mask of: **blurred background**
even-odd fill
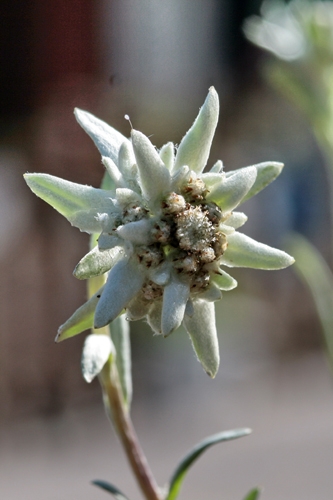
[[[211,84],[215,86],[221,99],[221,113],[209,165],[222,158],[226,171],[268,160],[285,162],[283,176],[243,207],[250,218],[243,231],[253,238],[284,249],[286,234],[296,230],[311,240],[328,257],[330,240],[328,196],[324,163],[309,126],[300,113],[264,82],[260,70],[264,54],[245,40],[241,27],[246,17],[259,12],[261,0],[56,0],[0,1],[2,28],[0,35],[0,319],[0,455],[0,494],[7,500],[28,499],[59,500],[64,498],[97,500],[107,495],[88,484],[95,477],[112,481],[132,499],[140,498],[121,449],[104,415],[97,380],[87,386],[80,374],[80,359],[84,334],[56,346],[53,342],[57,329],[85,299],[85,284],[71,276],[75,265],[86,252],[89,239],[25,188],[23,172],[45,172],[77,182],[98,186],[103,174],[99,153],[72,116],[74,107],[86,109],[129,136],[129,125],[123,114],[129,114],[135,128],[147,134],[158,148],[170,139],[178,144],[195,118]],[[212,449],[189,475],[179,500],[227,499],[240,500],[252,486],[263,485],[265,500],[331,499],[333,482],[330,467],[333,457],[333,396],[331,376],[323,349],[321,330],[311,297],[290,268],[276,273],[246,270],[233,272],[240,285],[216,305],[221,353],[221,368],[215,381],[209,380],[194,357],[190,343],[182,330],[166,340],[152,336],[146,324],[132,324],[134,394],[133,419],[160,483],[166,482],[178,460],[192,445],[206,435],[231,428],[249,426],[256,430],[253,436]]]

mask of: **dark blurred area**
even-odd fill
[[[204,99],[210,85],[214,84],[221,97],[221,115],[210,163],[222,157],[227,170],[271,159],[285,162],[286,167],[281,178],[246,207],[249,218],[247,233],[269,244],[282,246],[284,234],[291,230],[303,232],[325,248],[325,229],[316,222],[327,217],[325,182],[319,154],[307,126],[297,112],[264,84],[258,72],[261,54],[244,39],[241,28],[244,18],[259,11],[260,1],[237,2],[209,0],[192,2],[116,1],[53,0],[46,2],[36,0],[24,3],[3,1],[0,6],[4,27],[1,34],[0,125],[1,139],[0,160],[2,183],[1,306],[1,384],[3,417],[40,412],[47,414],[61,411],[66,405],[93,397],[96,391],[82,383],[78,369],[82,337],[54,347],[52,340],[57,328],[85,298],[85,285],[71,277],[72,269],[86,250],[88,238],[74,229],[53,210],[35,197],[25,187],[21,175],[26,171],[46,172],[74,181],[98,186],[103,173],[98,154],[90,140],[78,126],[73,115],[74,106],[85,108],[128,134],[128,124],[122,117],[128,112],[136,128],[143,130],[159,148],[167,140],[178,142],[191,123]],[[241,270],[235,273],[240,276],[241,292],[275,304],[285,321],[268,333],[271,346],[277,353],[319,345],[318,324],[309,298],[289,270],[274,274]]]
[[[128,112],[135,128],[143,131],[158,148],[170,139],[178,144],[194,119],[211,85],[215,86],[221,98],[221,114],[209,164],[221,158],[228,170],[269,160],[285,162],[284,174],[269,188],[243,207],[250,218],[243,232],[270,245],[283,248],[285,235],[293,229],[305,234],[327,255],[329,241],[327,192],[322,160],[309,128],[297,111],[263,83],[259,70],[262,53],[245,40],[241,28],[245,17],[259,12],[260,0],[139,0],[30,0],[25,2],[2,0],[0,7],[2,26],[0,37],[0,205],[0,306],[1,330],[0,376],[1,420],[7,422],[33,416],[54,418],[74,409],[101,402],[98,382],[88,385],[81,378],[80,359],[84,334],[56,346],[53,342],[57,329],[85,299],[85,284],[72,277],[73,268],[87,250],[88,236],[71,227],[68,222],[29,191],[21,177],[25,171],[47,172],[76,182],[98,186],[103,174],[99,153],[74,119],[73,107],[85,108],[129,136],[129,126],[123,116]],[[231,380],[250,380],[253,373],[260,378],[270,364],[280,366],[293,356],[310,354],[321,345],[320,327],[310,296],[290,269],[276,273],[242,270],[233,273],[240,283],[239,289],[225,294],[217,313],[223,361],[218,386],[222,392]],[[153,339],[146,324],[134,324],[133,329],[133,359],[136,414],[146,420],[143,402],[155,411],[177,386],[177,395],[182,391],[189,395],[198,379],[192,372],[201,370],[183,333],[169,340]]]

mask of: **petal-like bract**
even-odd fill
[[[215,202],[222,210],[224,212],[229,212],[238,206],[254,184],[257,173],[255,167],[248,167],[235,172],[232,176],[223,178],[223,180],[212,188],[211,192],[207,195],[207,200]]]
[[[102,157],[104,156],[110,158],[117,163],[119,150],[123,142],[129,142],[128,139],[115,129],[96,117],[90,113],[77,108],[74,111],[75,118],[88,135],[92,138]]]
[[[194,313],[192,317],[186,316],[184,318],[184,325],[191,339],[196,354],[204,369],[209,376],[214,378],[218,370],[220,360],[216,327],[215,322],[215,318],[214,303],[202,300],[197,300],[194,304]]]
[[[175,159],[174,148],[174,144],[171,142],[166,143],[161,149],[159,153],[161,159],[166,167],[169,171],[172,171],[173,169]]]
[[[51,175],[35,173],[33,174],[25,174],[24,178],[32,191],[68,219],[71,224],[86,232],[97,232],[101,230],[101,226],[96,217],[97,213],[108,211],[112,210],[112,204],[109,193],[107,191],[67,181]]]
[[[162,323],[162,333],[165,337],[179,327],[183,319],[186,305],[188,299],[190,294],[189,284],[181,281],[175,276],[173,276],[168,284],[165,286],[163,296]]]
[[[235,229],[237,229],[245,224],[248,219],[248,218],[244,213],[240,212],[232,212],[228,217],[226,221],[225,220],[225,224]]]
[[[228,247],[221,260],[222,264],[231,267],[247,267],[256,269],[273,270],[277,270],[285,268],[294,263],[294,259],[285,252],[256,241],[249,237],[241,233],[234,233],[228,237]]]
[[[122,247],[115,247],[109,250],[105,250],[101,251],[98,246],[95,246],[86,256],[82,258],[75,268],[73,273],[75,277],[82,280],[86,279],[103,274],[109,271],[114,264],[118,261],[122,254]]]
[[[131,134],[134,152],[136,158],[139,171],[140,181],[143,195],[150,204],[154,205],[155,201],[159,199],[170,190],[170,174],[160,157],[148,138],[143,134],[133,129]]]
[[[151,220],[147,219],[140,219],[142,220],[132,222],[122,225],[117,228],[116,233],[118,236],[135,244],[140,245],[149,245],[152,241],[151,231],[152,229],[152,224]]]
[[[256,168],[257,174],[256,179],[250,190],[248,192],[243,198],[242,202],[244,202],[260,192],[260,191],[266,187],[279,176],[284,166],[283,163],[275,162],[265,162],[258,164],[252,166]],[[225,175],[228,177],[236,172],[229,172]],[[239,169],[238,172],[243,170],[249,167],[244,167],[243,169]]]
[[[218,120],[219,112],[219,100],[218,95],[214,87],[211,87],[205,102],[192,126],[182,140],[177,151],[174,169],[176,170],[182,166],[186,165],[195,172],[200,174],[206,165]]]
[[[102,295],[96,307],[94,328],[100,328],[112,322],[121,312],[125,308],[129,302],[140,290],[144,282],[144,274],[133,259],[123,259],[114,266],[110,272]]]
[[[216,284],[219,288],[219,289],[227,291],[231,290],[237,287],[237,281],[231,276],[227,273],[221,269],[217,272],[215,272],[211,273],[211,278],[212,282]]]

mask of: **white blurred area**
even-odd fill
[[[128,124],[122,117],[128,112],[135,127],[147,134],[158,147],[168,140],[178,143],[193,121],[210,85],[216,86],[222,102],[220,122],[213,148],[211,164],[221,157],[228,170],[270,159],[287,163],[283,177],[243,208],[251,217],[243,232],[266,243],[282,247],[284,233],[292,227],[292,205],[296,203],[290,179],[301,175],[303,166],[319,159],[308,129],[294,110],[256,81],[239,95],[233,87],[225,49],[232,2],[212,0],[104,0],[96,6],[94,28],[99,60],[98,75],[71,74],[49,86],[28,124],[23,148],[0,148],[0,295],[1,299],[0,364],[1,429],[0,434],[0,498],[15,500],[101,499],[107,494],[88,484],[91,479],[105,479],[117,485],[132,500],[141,498],[116,438],[104,414],[98,383],[87,385],[80,375],[80,357],[84,334],[56,346],[53,342],[57,327],[84,301],[85,285],[70,274],[88,248],[88,239],[35,197],[24,187],[22,172],[36,170],[97,186],[102,173],[99,156],[88,138],[75,123],[72,110],[75,105],[91,111],[128,134]],[[167,481],[178,459],[195,443],[210,434],[237,427],[252,427],[255,433],[236,442],[222,444],[205,453],[189,473],[179,500],[242,500],[249,488],[264,486],[263,500],[332,500],[333,418],[333,379],[320,346],[320,329],[309,296],[290,270],[273,273],[237,270],[234,274],[240,284],[240,289],[226,294],[217,309],[222,364],[216,380],[211,381],[200,368],[184,331],[165,339],[153,337],[146,324],[133,325],[134,400],[132,417],[160,485]],[[315,234],[326,241],[321,208],[309,197],[307,222]],[[313,182],[312,189],[323,204],[327,195]],[[320,162],[314,164],[312,181],[320,178]]]
[[[208,0],[172,0],[165,2],[157,0],[125,0],[113,2],[103,1],[101,13],[101,65],[105,74],[111,76],[116,93],[120,92],[129,112],[133,113],[134,127],[147,127],[154,122],[154,138],[170,133],[175,129],[180,132],[186,121],[198,108],[211,85],[218,87],[222,101],[230,82],[224,63],[224,56],[217,42],[223,43],[224,28],[228,21],[228,3],[224,1]]]

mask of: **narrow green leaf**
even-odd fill
[[[309,288],[316,306],[317,312],[321,323],[326,344],[332,367],[333,367],[333,274],[326,262],[318,250],[307,240],[299,234],[294,234],[289,238],[288,247],[293,253],[295,257],[295,269],[296,271]]]
[[[170,481],[169,491],[166,500],[175,500],[178,495],[185,476],[189,468],[198,457],[207,449],[213,445],[218,443],[235,439],[245,436],[251,433],[251,430],[247,428],[238,429],[222,432],[208,437],[194,447],[184,458],[179,464]]]
[[[55,341],[58,342],[65,340],[93,327],[94,319],[94,315],[95,309],[103,290],[103,286],[85,303],[75,311],[73,315],[62,325],[59,327],[57,335]]]
[[[129,500],[120,490],[113,485],[105,481],[101,480],[95,480],[91,483],[98,487],[112,494],[115,499],[118,500]]]
[[[259,488],[254,488],[248,493],[244,499],[245,500],[258,500],[259,498],[260,492],[261,492]]]
[[[132,386],[131,363],[131,353],[130,332],[129,323],[126,319],[124,314],[120,314],[109,326],[110,332],[116,352],[116,363],[124,398],[126,404],[129,409],[132,396]]]

